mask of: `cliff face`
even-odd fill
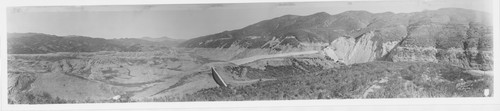
[[[469,69],[480,70],[491,70],[492,63],[492,37],[491,26],[488,25],[489,22],[481,19],[480,14],[469,10],[453,9],[441,9],[437,11],[429,11],[404,15],[395,15],[391,17],[392,19],[399,18],[403,18],[401,23],[391,23],[394,25],[386,25],[376,26],[387,23],[376,22],[372,23],[371,28],[375,31],[370,31],[361,34],[358,38],[348,37],[341,37],[333,41],[324,51],[332,59],[349,64],[367,62],[375,60],[387,60],[395,62],[405,61],[430,62],[449,64]],[[365,30],[370,30],[370,26],[368,26]]]
[[[377,35],[382,35],[372,31],[365,33],[358,38],[346,37],[340,37],[330,43],[330,45],[323,49],[324,54],[334,60],[347,64],[362,63],[377,60],[387,60],[395,62],[407,61],[422,62],[432,62],[448,64],[462,67],[467,69],[482,70],[491,70],[493,62],[492,61],[492,48],[490,28],[484,25],[472,22],[468,24],[457,24],[450,26],[450,24],[438,23],[431,23],[416,25],[416,24],[410,28],[407,35],[393,41],[385,41],[376,39]]]
[[[450,25],[452,23],[446,22],[444,23],[426,23],[422,25],[417,25],[412,27],[407,38],[400,43],[387,57],[386,59],[394,62],[403,61],[414,61],[435,62],[459,66],[467,69],[482,70],[491,70],[493,64],[492,59],[492,38],[491,27],[474,22],[463,23]]]
[[[392,51],[388,57],[388,59],[394,62],[407,61],[431,62],[441,63],[455,65],[453,66],[458,66],[463,68],[477,70],[492,70],[493,61],[492,60],[493,55],[491,51],[487,51],[467,50],[451,48],[449,49],[437,49],[433,47],[397,47]]]
[[[372,61],[378,57],[380,57],[380,54],[377,54],[377,41],[373,41],[370,39],[374,36],[373,32],[368,32],[357,39],[344,37],[339,38],[333,41],[328,47],[323,50],[326,54],[328,56],[332,59],[346,64],[361,63],[365,62]]]

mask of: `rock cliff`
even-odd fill
[[[330,43],[330,45],[323,49],[324,52],[327,56],[336,61],[347,64],[362,63],[366,62],[373,61],[384,56],[397,45],[397,41],[381,43],[383,45],[379,45],[378,41],[372,41],[372,37],[375,37],[374,32],[368,32],[357,38],[341,37],[337,39]]]

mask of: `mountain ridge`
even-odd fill
[[[487,13],[467,9],[453,8],[446,8],[435,10],[428,10],[420,12],[406,13],[372,13],[365,11],[348,11],[333,15],[324,12],[320,12],[304,16],[290,15],[286,15],[258,22],[247,26],[243,28],[214,34],[191,39],[179,45],[180,47],[195,48],[210,48],[233,49],[237,48],[280,50],[284,47],[289,47],[300,49],[316,49],[320,48],[325,55],[336,61],[348,64],[363,63],[377,60],[398,61],[413,61],[436,62],[455,65],[466,68],[486,70],[491,70],[492,28]]]
[[[119,51],[132,52],[148,50],[160,50],[164,48],[175,47],[180,42],[183,40],[171,39],[166,39],[159,41],[151,41],[138,38],[128,38],[112,39],[96,38],[85,36],[74,35],[66,36],[60,36],[48,34],[38,33],[8,33],[8,54],[37,54],[59,52],[86,52],[109,51]]]
[[[488,15],[486,13],[467,9],[455,8],[442,8],[444,9],[421,11],[423,12],[403,13],[399,13],[395,14],[390,12],[378,13],[373,13],[366,11],[348,11],[333,15],[331,15],[325,12],[320,12],[305,16],[291,15],[285,15],[278,17],[261,21],[247,26],[243,28],[218,33],[199,37],[188,40],[180,45],[182,47],[196,47],[213,48],[222,47],[226,48],[232,45],[229,44],[237,44],[243,47],[252,48],[258,48],[264,44],[263,41],[271,40],[274,37],[282,39],[286,38],[288,36],[295,36],[298,42],[317,42],[328,43],[342,36],[356,37],[371,30],[378,30],[382,28],[389,28],[394,26],[401,25],[408,27],[411,25],[422,25],[431,23],[452,24],[468,24],[468,22],[478,22],[486,25],[491,20],[486,20]],[[291,45],[300,45],[297,43],[292,41]],[[246,39],[249,37],[255,38],[260,37],[259,39]],[[450,19],[440,21],[438,19]]]

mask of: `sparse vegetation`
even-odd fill
[[[227,88],[213,88],[201,90],[193,94],[187,95],[181,98],[160,98],[159,101],[212,101],[241,100],[279,100],[302,99],[320,99],[375,98],[407,98],[422,97],[426,98],[443,97],[478,97],[482,96],[482,90],[488,88],[492,87],[488,85],[492,82],[491,78],[485,77],[476,77],[466,73],[463,73],[464,69],[458,67],[434,63],[423,63],[401,62],[397,63],[383,62],[372,62],[359,64],[326,70],[318,73],[311,73],[281,78],[275,81],[268,81],[260,82],[247,86]],[[362,96],[370,86],[377,85],[381,87],[370,93],[365,97]],[[381,82],[385,77],[387,82]]]
[[[46,92],[42,92],[44,93],[38,94],[29,93],[17,94],[16,101],[12,100],[9,97],[8,102],[10,104],[54,104],[71,103],[75,103],[75,101],[73,100],[68,100],[62,99],[58,97],[51,97],[53,96]]]

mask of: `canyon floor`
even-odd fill
[[[157,51],[135,52],[92,52],[84,53],[64,52],[44,54],[10,54],[8,58],[9,98],[9,103],[14,104],[84,103],[117,102],[159,102],[182,101],[210,101],[233,100],[278,100],[301,99],[338,99],[361,98],[394,98],[417,97],[477,97],[492,96],[483,94],[485,90],[492,91],[492,74],[476,70],[467,70],[459,67],[429,62],[398,62],[376,61],[347,65],[331,59],[320,50],[298,51],[300,50],[275,53],[261,53],[250,56],[238,56],[238,54],[226,54],[226,56],[214,56],[206,53],[219,50],[219,53],[227,53],[239,51],[229,51],[223,52],[218,49],[211,49],[211,51],[196,49],[179,49]],[[211,66],[216,69],[230,87],[219,87],[211,76],[210,71]],[[242,52],[260,52],[258,51],[246,50]]]

